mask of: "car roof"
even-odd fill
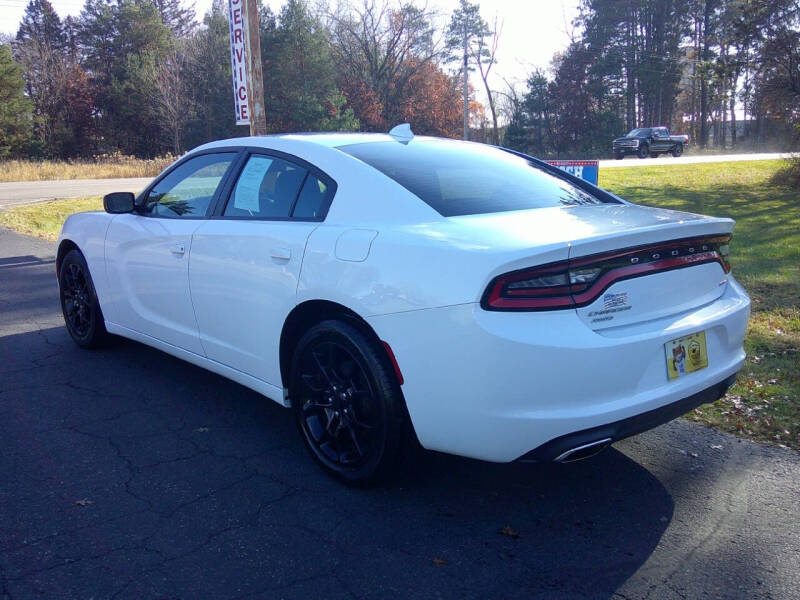
[[[396,142],[389,134],[373,133],[363,133],[359,132],[349,133],[334,132],[322,133],[309,132],[307,133],[292,133],[245,137],[230,138],[207,143],[193,150],[203,150],[215,148],[238,146],[245,146],[271,148],[274,143],[281,141],[306,143],[329,148],[334,148],[345,145],[374,142]]]

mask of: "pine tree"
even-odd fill
[[[358,124],[350,109],[344,109],[341,94],[336,85],[336,71],[331,54],[327,30],[317,16],[313,14],[303,0],[288,0],[278,16],[276,27],[268,23],[262,36],[265,42],[261,49],[264,57],[265,97],[268,124],[273,131],[307,131],[356,129]]]
[[[24,15],[16,36],[17,43],[22,43],[35,40],[42,44],[46,44],[55,50],[60,51],[66,47],[67,39],[62,22],[49,0],[30,0],[25,10]]]
[[[0,160],[25,155],[28,151],[31,142],[32,104],[24,95],[25,83],[22,74],[22,67],[13,59],[11,48],[7,45],[0,45]]]
[[[163,24],[170,29],[177,38],[181,39],[189,37],[196,30],[195,16],[195,12],[193,7],[184,6],[181,0],[153,0],[160,16]]]

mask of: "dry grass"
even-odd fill
[[[175,160],[176,157],[169,155],[153,159],[140,159],[120,154],[98,156],[91,160],[61,161],[42,161],[18,160],[0,161],[0,182],[87,179],[145,177],[154,177]]]

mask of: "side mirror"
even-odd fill
[[[103,196],[103,202],[104,210],[111,214],[117,214],[130,213],[134,211],[135,199],[135,195],[131,192],[114,192]]]

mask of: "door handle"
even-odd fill
[[[280,247],[276,248],[272,248],[270,251],[270,256],[275,259],[286,261],[291,260],[291,250],[288,248],[283,248]]]
[[[176,243],[174,243],[170,251],[174,254],[181,255],[185,254],[185,244],[180,242]]]

